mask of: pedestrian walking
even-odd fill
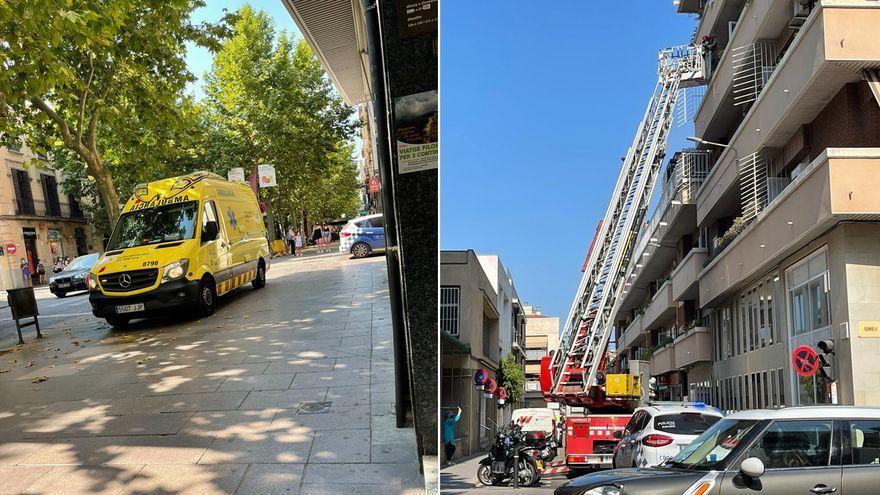
[[[290,250],[290,254],[294,256],[296,255],[296,250],[294,241],[296,233],[295,232],[293,226],[290,226],[287,232],[287,236],[286,238],[289,245]]]
[[[460,420],[462,410],[458,406],[457,413],[453,414],[452,411],[448,411],[444,420],[442,433],[445,452],[445,456],[447,463],[450,463],[456,449],[454,428],[456,423]]]
[[[53,273],[59,273],[64,270],[65,264],[64,266],[64,261],[62,257],[58,257],[55,261],[53,267]]]
[[[297,256],[301,256],[303,254],[302,252],[303,242],[301,234],[297,231],[295,234],[294,240],[295,252]]]
[[[25,258],[21,258],[20,266],[20,270],[21,270],[24,283],[25,286],[29,286],[33,284],[31,284],[31,273],[30,266],[28,262]]]
[[[41,259],[37,258],[37,269],[38,285],[45,285],[45,267]]]

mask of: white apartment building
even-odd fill
[[[706,400],[728,410],[826,403],[880,405],[880,361],[874,358],[880,351],[880,198],[876,186],[880,181],[880,45],[875,40],[880,21],[880,3],[868,0],[682,0],[677,3],[678,12],[699,15],[693,42],[705,46],[709,81],[694,120],[698,148],[675,155],[671,174],[686,161],[697,165],[681,168],[685,180],[671,186],[667,178],[657,211],[648,223],[627,271],[630,286],[617,320],[621,367],[658,378],[658,398]],[[821,340],[833,340],[832,379],[798,376],[792,365],[792,351],[803,344],[815,348]]]

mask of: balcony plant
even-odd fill
[[[724,234],[714,239],[713,257],[721,253],[746,227],[750,222],[745,220],[743,216],[739,216],[734,219],[732,224]]]

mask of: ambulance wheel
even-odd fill
[[[109,325],[114,329],[119,330],[127,328],[130,320],[126,318],[116,317],[107,317],[106,320]]]
[[[251,282],[254,289],[258,289],[263,288],[266,284],[266,273],[264,261],[260,260],[259,262],[255,279]]]
[[[358,242],[353,245],[351,249],[351,253],[353,257],[358,259],[363,258],[369,255],[371,251],[371,249],[369,245],[363,242]]]
[[[204,277],[199,284],[196,303],[196,311],[201,316],[209,316],[214,313],[216,305],[216,298],[217,298],[213,281],[209,277]]]

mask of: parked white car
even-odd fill
[[[629,467],[652,467],[672,458],[715,423],[723,417],[723,413],[716,409],[700,403],[686,403],[666,404],[658,403],[636,409],[624,431],[619,434],[621,438],[613,453],[613,464],[614,468]]]

